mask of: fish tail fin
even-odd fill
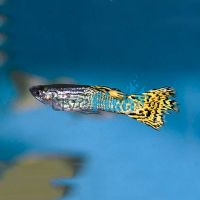
[[[172,88],[168,87],[164,87],[164,88],[150,90],[150,91],[146,92],[141,95],[131,95],[127,97],[131,99],[132,99],[134,103],[134,108],[133,112],[129,113],[128,116],[146,124],[158,130],[163,126],[164,122],[163,116],[164,114],[168,114],[168,111],[178,111],[177,102],[172,98],[175,97],[175,90]]]

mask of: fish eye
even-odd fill
[[[40,95],[40,91],[38,90],[34,93],[38,96]]]

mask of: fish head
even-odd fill
[[[37,85],[39,86],[34,86],[29,89],[31,93],[36,99],[44,104],[51,104],[54,96],[54,91],[50,90],[51,89],[44,85]]]

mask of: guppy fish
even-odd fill
[[[172,99],[175,95],[175,90],[169,87],[165,87],[158,89],[154,89],[144,93],[140,95],[134,94],[128,95],[117,89],[104,86],[74,85],[76,84],[55,84],[53,85],[42,85],[31,87],[30,91],[35,98],[41,102],[48,105],[52,106],[53,109],[61,111],[73,111],[87,113],[97,113],[100,111],[104,111],[127,115],[154,128],[155,129],[159,129],[164,124],[163,115],[167,113],[167,110],[178,111],[177,105],[176,101]]]

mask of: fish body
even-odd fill
[[[107,91],[105,86],[94,86],[82,85],[60,84],[55,84],[53,85],[36,86],[30,89],[32,94],[40,101],[45,104],[51,105],[55,110],[62,111],[73,111],[89,113],[94,113],[100,111],[104,111],[125,114],[133,112],[134,104],[133,100],[124,95],[118,90],[109,88]],[[112,94],[113,90],[116,94],[114,95]]]
[[[55,84],[51,85],[41,85],[30,88],[30,91],[34,97],[42,103],[50,105],[54,110],[70,112],[69,111],[75,112],[92,113],[97,113],[101,111],[105,111],[110,112],[121,114],[125,114],[154,128],[159,129],[164,123],[163,118],[163,114],[170,110],[177,111],[177,106],[175,101],[170,98],[174,96],[175,92],[172,88],[167,87],[148,91],[148,92],[138,95],[134,94],[128,95],[117,89],[104,86],[77,85],[74,84]]]

